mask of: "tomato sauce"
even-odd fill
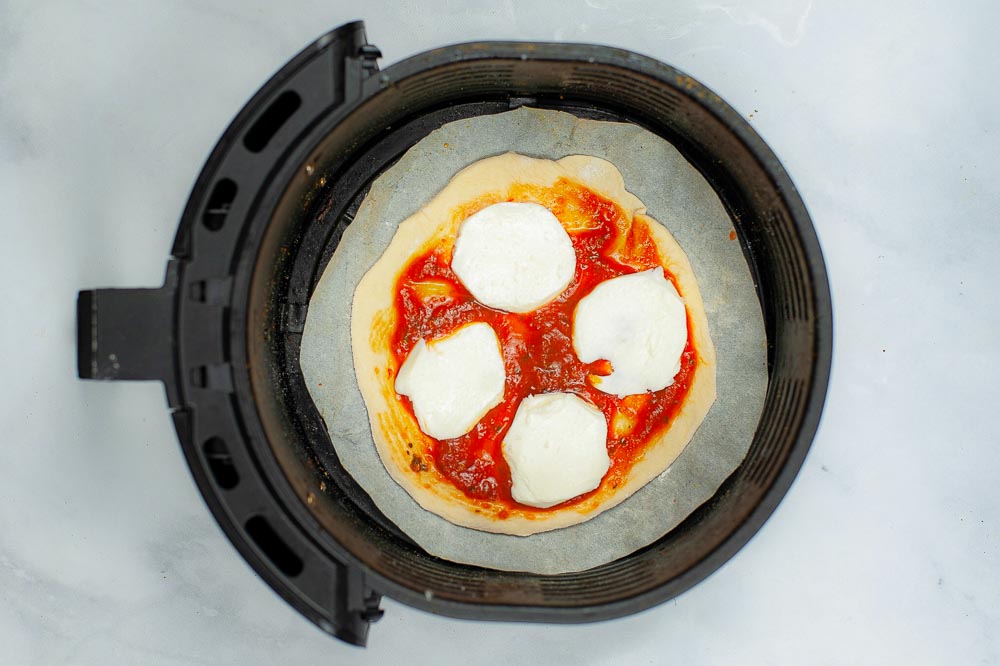
[[[507,378],[503,402],[488,412],[470,433],[454,439],[431,441],[434,466],[471,499],[499,502],[522,511],[549,511],[580,501],[590,493],[548,509],[535,509],[515,503],[510,494],[511,478],[500,447],[520,402],[526,395],[562,391],[576,394],[602,411],[608,423],[608,451],[612,464],[601,485],[616,488],[648,444],[668,426],[687,394],[696,362],[688,319],[688,342],[681,359],[681,369],[672,385],[659,391],[621,398],[596,390],[587,377],[609,374],[608,361],[585,364],[576,357],[572,344],[572,317],[577,303],[602,281],[662,265],[655,243],[643,225],[630,225],[624,213],[614,203],[564,178],[551,187],[515,186],[505,200],[538,203],[550,209],[568,229],[577,258],[576,273],[568,288],[553,302],[528,314],[506,313],[478,303],[450,269],[451,247],[434,248],[413,259],[398,277],[395,302],[398,323],[390,345],[399,367],[418,340],[440,338],[471,322],[486,322],[492,326],[501,343]],[[502,199],[485,197],[454,212],[460,220]],[[407,397],[400,397],[412,415],[412,405]],[[676,278],[665,270],[665,275],[676,284]]]

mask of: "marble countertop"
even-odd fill
[[[1000,260],[1000,129],[996,3],[813,3],[809,1],[667,3],[589,0],[585,3],[414,1],[358,4],[338,2],[14,2],[0,4],[0,267],[4,286],[0,354],[3,372],[0,461],[0,663],[55,663],[464,663],[469,656],[506,663],[1000,663],[1000,350]],[[745,115],[785,163],[811,212],[828,261],[836,319],[834,365],[827,406],[813,449],[785,501],[751,543],[709,579],[675,600],[636,616],[601,624],[566,626],[465,622],[432,616],[387,599],[366,651],[340,644],[297,615],[252,572],[212,520],[181,457],[159,383],[109,384],[75,380],[74,298],[79,288],[159,285],[181,208],[208,153],[237,110],[287,59],[326,29],[362,17],[386,65],[437,45],[483,38],[598,42],[628,48],[671,63],[706,83]]]

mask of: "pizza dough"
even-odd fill
[[[424,508],[456,524],[484,531],[518,535],[528,535],[581,523],[620,503],[667,468],[685,447],[715,399],[715,355],[698,286],[687,257],[665,227],[645,215],[646,208],[636,196],[627,191],[621,174],[611,163],[597,157],[578,155],[552,161],[508,153],[478,161],[459,172],[440,193],[401,225],[383,255],[365,275],[355,291],[351,316],[351,336],[356,376],[365,402],[377,451],[391,476]],[[394,385],[397,368],[391,350],[391,335],[398,323],[394,303],[397,279],[412,258],[432,248],[449,253],[465,218],[463,207],[492,195],[504,200],[514,186],[552,187],[562,178],[578,183],[619,205],[630,224],[646,226],[666,267],[674,276],[688,311],[697,361],[686,398],[667,429],[651,441],[624,477],[602,485],[598,491],[571,505],[540,512],[483,500],[471,500],[427,459],[433,444],[397,397]]]
[[[325,424],[339,461],[386,517],[431,555],[458,562],[501,570],[551,574],[579,571],[616,560],[661,538],[712,495],[745,456],[758,421],[767,387],[766,343],[761,312],[752,278],[739,242],[731,240],[732,221],[711,185],[669,142],[634,124],[581,119],[563,112],[523,108],[514,111],[453,121],[427,135],[374,181],[311,295],[300,351],[300,365],[307,388]],[[480,531],[457,526],[420,507],[389,475],[375,448],[350,349],[350,313],[355,290],[362,277],[385,251],[402,221],[412,216],[468,164],[509,151],[554,159],[577,154],[598,155],[613,163],[653,216],[666,222],[689,258],[702,291],[706,313],[717,348],[718,394],[715,404],[689,444],[666,471],[616,507],[576,526],[522,537]]]

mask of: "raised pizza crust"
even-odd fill
[[[351,317],[351,335],[355,372],[368,412],[374,443],[388,472],[422,507],[456,524],[484,531],[516,535],[528,535],[581,523],[620,503],[664,471],[684,449],[716,398],[716,360],[701,296],[689,260],[666,228],[645,214],[643,203],[626,189],[621,174],[610,162],[591,156],[576,155],[553,161],[509,153],[478,161],[459,172],[424,208],[402,222],[385,252],[360,281],[354,295]],[[512,185],[551,186],[561,178],[576,181],[617,204],[634,223],[648,226],[666,269],[676,277],[678,289],[688,309],[692,338],[698,360],[687,397],[669,427],[659,438],[649,443],[642,457],[633,464],[625,482],[614,488],[605,483],[597,492],[575,505],[546,511],[511,509],[500,503],[470,499],[437,471],[426,452],[430,441],[394,392],[394,381],[398,369],[389,346],[397,321],[393,305],[397,278],[412,258],[435,246],[450,249],[467,205],[482,199],[504,201]]]

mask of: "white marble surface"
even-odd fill
[[[0,663],[309,663],[464,662],[469,654],[494,662],[787,663],[1000,663],[1000,388],[1000,303],[993,286],[999,281],[1000,180],[1000,51],[994,44],[1000,13],[995,3],[739,2],[664,3],[591,0],[580,4],[505,1],[480,10],[465,2],[21,2],[0,2],[0,268],[3,278],[0,366],[3,370],[0,461]],[[784,161],[814,217],[831,272],[837,331],[832,383],[823,424],[802,473],[773,518],[739,556],[687,595],[638,616],[597,625],[555,626],[459,622],[422,613],[388,600],[367,652],[341,645],[302,619],[255,576],[218,530],[193,485],[168,420],[162,388],[156,384],[100,384],[75,381],[74,298],[79,287],[159,285],[177,219],[203,160],[236,111],[268,76],[320,32],[353,18],[364,18],[386,64],[437,45],[478,38],[594,41],[626,47],[666,60],[702,80],[746,115]]]

